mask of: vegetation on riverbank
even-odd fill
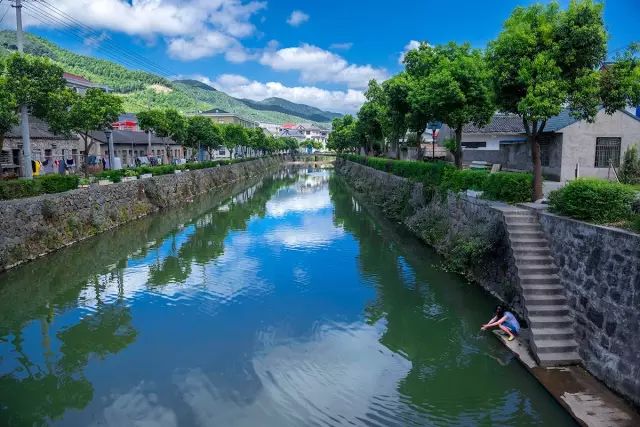
[[[72,175],[59,175],[48,175],[40,177],[36,177],[32,180],[20,180],[0,181],[0,200],[4,200],[29,197],[45,194],[58,193],[68,191],[77,188],[79,183],[79,177]]]
[[[351,161],[418,182],[422,182],[426,194],[432,194],[436,191],[452,191],[457,193],[468,190],[483,191],[483,198],[511,203],[527,202],[531,197],[531,189],[532,175],[528,173],[499,172],[495,173],[479,170],[459,170],[449,163],[441,162],[423,162],[396,160],[362,156],[350,154],[341,156],[345,159]]]

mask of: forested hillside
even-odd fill
[[[113,62],[73,53],[58,46],[40,37],[26,33],[25,42],[25,51],[34,55],[48,57],[62,66],[65,71],[83,76],[91,81],[108,86],[117,94],[123,97],[125,109],[130,112],[136,112],[151,108],[174,108],[185,113],[218,108],[256,121],[272,123],[297,122],[312,122],[327,126],[337,114],[323,111],[306,105],[296,104],[283,100],[278,103],[267,100],[259,102],[236,99],[203,83],[193,80],[181,80],[171,81],[166,78],[144,71],[132,70]],[[17,49],[15,31],[0,31],[0,55],[5,55]]]

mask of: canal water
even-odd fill
[[[284,169],[264,179],[219,191],[183,208],[135,222],[0,275],[0,426],[64,425],[73,426],[375,426],[574,425],[565,412],[491,335],[478,330],[489,317],[495,302],[478,288],[438,268],[439,256],[366,209],[338,177],[323,169]]]

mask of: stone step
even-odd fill
[[[539,230],[530,231],[522,230],[516,230],[509,228],[508,232],[510,237],[517,240],[525,239],[529,239],[538,240],[538,239],[547,241],[545,235]]]
[[[538,274],[546,274],[553,275],[558,273],[560,269],[553,264],[544,264],[526,263],[516,262],[519,274],[523,275]]]
[[[577,352],[563,352],[561,353],[541,353],[537,354],[537,356],[540,366],[545,367],[555,366],[570,365],[580,364],[580,358]]]
[[[520,278],[520,282],[523,287],[526,285],[549,284],[560,285],[560,280],[558,274],[539,273],[541,274],[531,273],[525,273],[520,272],[519,276]]]
[[[530,294],[526,292],[524,294],[524,299],[527,306],[542,305],[566,305],[567,302],[565,297],[562,293],[549,295],[550,294]]]
[[[510,241],[514,249],[520,250],[537,247],[542,248],[548,248],[548,243],[546,239],[542,238],[518,237],[510,236]]]
[[[528,315],[528,321],[532,328],[568,328],[572,327],[572,323],[571,319],[567,316],[536,315]]]
[[[568,315],[570,312],[569,307],[565,305],[527,305],[527,311],[530,316],[533,315],[557,316],[561,316]]]
[[[574,339],[555,340],[539,339],[535,339],[535,346],[538,353],[559,353],[576,352],[578,345]]]
[[[535,343],[539,340],[556,340],[573,339],[575,335],[573,328],[530,328]]]
[[[517,252],[514,256],[517,264],[527,265],[530,264],[535,264],[540,265],[549,264],[553,265],[554,260],[549,254],[529,253],[521,254]]]
[[[510,233],[513,232],[543,232],[539,224],[532,222],[520,222],[518,223],[508,223],[508,228]]]
[[[551,296],[553,295],[564,296],[564,288],[559,284],[532,284],[528,285],[521,285],[525,296],[525,300],[528,296],[539,296],[546,295]]]
[[[526,247],[528,248],[522,247],[512,247],[512,251],[515,257],[537,256],[536,257],[542,256],[546,256],[552,259],[550,249],[547,247]]]

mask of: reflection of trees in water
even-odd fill
[[[295,174],[281,172],[274,176],[266,178],[262,181],[261,185],[252,187],[238,194],[223,204],[221,208],[206,214],[189,224],[185,225],[181,232],[186,236],[186,240],[178,248],[176,244],[176,238],[179,233],[174,232],[170,238],[172,243],[168,254],[162,260],[158,259],[155,263],[150,266],[150,274],[149,283],[155,285],[163,285],[172,282],[184,283],[191,273],[192,265],[206,265],[220,256],[224,253],[224,240],[229,232],[246,230],[248,223],[253,216],[263,217],[266,213],[266,204],[281,188],[294,184],[298,179]],[[153,246],[160,248],[167,239]]]
[[[91,356],[103,358],[117,353],[135,341],[137,333],[132,324],[132,317],[121,292],[116,303],[106,304],[99,300],[95,313],[82,319],[74,325],[57,333],[56,337],[59,342],[59,352],[53,352],[51,347],[49,327],[53,320],[53,314],[40,319],[42,342],[43,361],[38,363],[39,355],[29,354],[23,350],[23,330],[16,330],[12,343],[14,352],[20,355],[14,359],[20,366],[0,377],[0,420],[3,425],[46,425],[51,420],[60,419],[67,409],[83,409],[93,398],[93,387],[83,373]]]
[[[131,313],[126,303],[123,274],[129,259],[145,257],[167,239],[171,239],[171,255],[151,266],[149,284],[161,285],[172,281],[181,282],[189,276],[192,262],[205,264],[223,253],[223,239],[230,230],[243,229],[252,215],[264,215],[266,202],[281,186],[290,185],[296,181],[295,171],[282,171],[264,181],[263,185],[238,192],[233,187],[217,195],[208,195],[183,208],[143,219],[15,269],[0,276],[0,339],[7,355],[0,359],[4,367],[16,365],[10,372],[4,370],[0,379],[0,425],[47,425],[49,421],[61,418],[67,409],[83,409],[93,398],[93,386],[83,373],[91,357],[105,358],[121,351],[136,340],[137,332],[133,326]],[[54,323],[54,315],[76,307],[83,291],[88,289],[95,300],[95,312],[84,317],[68,328],[56,332],[53,339],[50,329]],[[39,320],[41,340],[39,347],[25,348],[25,333],[35,319]],[[178,248],[176,228],[185,222],[196,224],[194,234]],[[229,202],[231,209],[227,212],[207,213],[230,193],[236,194]],[[119,294],[114,302],[104,302],[103,296],[108,285],[115,282]],[[205,219],[201,225],[199,219]]]
[[[451,276],[434,270],[430,265],[435,259],[419,259],[420,251],[399,250],[405,243],[391,229],[391,225],[377,220],[364,212],[340,178],[332,178],[329,183],[329,191],[335,207],[334,222],[352,234],[359,243],[359,266],[362,274],[376,284],[376,299],[365,308],[366,321],[372,324],[384,318],[386,327],[379,341],[389,349],[402,355],[412,362],[411,370],[398,386],[398,391],[416,407],[436,416],[440,415],[479,422],[483,419],[487,421],[503,415],[524,414],[531,401],[516,389],[508,393],[514,384],[508,377],[496,378],[486,368],[487,363],[479,352],[477,330],[471,330],[463,319],[472,308],[468,306],[473,295],[465,294]],[[447,281],[444,293],[442,286],[429,286],[434,280]],[[404,256],[413,257],[410,267]]]

